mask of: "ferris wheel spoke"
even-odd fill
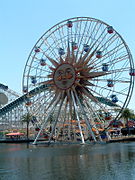
[[[129,85],[130,81],[131,80],[123,80],[117,79],[119,80],[116,79],[112,81],[116,82],[114,83],[128,83]],[[96,81],[103,82],[107,82],[106,79],[94,79],[91,81],[95,81],[98,82]]]
[[[92,92],[97,99],[98,100],[96,104],[98,105],[100,103],[98,99],[98,97],[102,97],[103,98],[112,104],[114,103],[109,99],[108,99],[107,95],[106,97],[103,96],[106,96],[101,93],[93,90],[94,89],[88,88],[90,92]],[[116,105],[115,103],[114,105]],[[86,99],[86,98],[85,97],[85,99]],[[94,102],[94,101],[93,100],[93,102]],[[101,105],[101,107],[102,107],[102,106]]]
[[[104,109],[106,108],[102,105],[103,104],[99,102],[99,101],[95,104],[94,105],[92,101],[89,101],[88,97],[84,97],[85,104],[86,102],[88,106],[89,107],[93,106],[91,107],[95,108],[104,112],[108,112],[108,109]],[[97,106],[94,106],[95,105]],[[99,108],[97,108],[97,107],[98,107]]]
[[[88,105],[88,102],[85,101],[87,110],[89,114],[93,114],[94,116],[93,118],[92,116],[90,117],[92,122],[92,127],[96,129],[96,133],[98,136],[101,142],[102,142],[102,138],[101,137],[98,129],[95,122],[94,118],[98,119],[98,122],[100,122],[100,119],[97,113],[92,106],[93,105]]]
[[[55,102],[48,114],[44,120],[44,121],[39,132],[38,133],[33,143],[34,144],[36,144],[37,140],[39,137],[44,127],[45,127],[48,120],[50,116],[55,109],[58,103],[59,97],[58,95],[57,99],[58,98]]]
[[[41,98],[37,97],[38,98],[36,101],[36,98],[34,102],[33,102],[37,108],[37,111],[35,112],[38,112],[41,104],[42,107],[45,107],[46,112],[47,112],[51,105],[55,102],[56,98],[57,97],[53,97],[55,96],[51,93],[47,95],[49,96],[45,99],[44,95],[43,97],[42,95]],[[51,99],[52,101],[50,105],[50,103]],[[40,104],[39,102],[40,99]]]
[[[104,125],[104,121],[102,121],[100,115],[99,114],[99,110],[97,111],[95,111],[93,106],[88,100],[84,99],[85,102],[87,106],[87,108],[89,112],[89,114],[92,114],[89,109],[90,108],[91,109],[90,107],[92,107],[92,109],[93,112],[96,120],[96,122],[94,121],[94,125],[95,127],[96,123],[97,122],[101,124],[100,125],[103,130],[105,128]],[[98,104],[100,111],[106,113],[106,111],[101,105],[100,103],[100,106],[98,102],[97,106]],[[92,116],[91,119],[94,119]],[[100,136],[99,138],[101,138]],[[99,135],[99,132],[98,133]]]
[[[124,77],[123,74],[124,73],[125,73],[129,74],[129,70],[131,69],[127,68],[129,69],[125,68],[127,69],[123,71],[116,71],[118,72],[114,74],[113,79],[117,80],[121,80],[121,75],[122,77],[123,75],[122,81],[123,79],[127,80],[127,76],[125,75]],[[129,81],[129,85],[130,83],[130,77],[128,79]],[[123,67],[122,69],[124,69]]]
[[[87,26],[84,36],[84,43],[87,44],[88,44],[90,39],[91,33],[92,22],[88,21],[87,22]]]
[[[66,45],[66,38],[64,41],[65,36],[64,32],[63,27],[61,28],[59,27],[58,31],[60,38],[60,43],[59,48],[65,49]]]
[[[88,22],[89,21],[86,21],[84,27],[83,32],[81,34],[81,38],[80,36],[78,43],[77,41],[78,47],[76,54],[76,59],[77,59],[80,48],[83,43],[86,43],[85,41],[83,42],[84,36],[87,28]]]
[[[108,71],[108,74],[113,74],[121,72],[129,72],[129,68],[127,67],[119,69],[117,69]],[[107,73],[106,72],[106,74],[107,74]]]
[[[103,94],[94,90],[90,88],[88,88],[89,92],[90,92],[95,96],[97,100],[97,105],[99,102],[98,97],[103,97]],[[106,98],[107,100],[107,96],[106,94]],[[92,102],[94,102],[93,100]],[[99,88],[100,88],[100,87],[99,86]],[[97,95],[98,95],[98,96],[97,97]]]
[[[118,57],[124,53],[123,48],[124,50],[124,46],[122,49],[121,46],[121,41],[119,39],[115,42],[116,46],[115,44],[116,47],[119,46],[117,49],[116,53],[114,53],[111,57],[110,62],[111,60],[112,59],[116,59],[114,58]],[[107,50],[106,49],[106,51],[107,51]]]
[[[62,38],[62,35],[60,29],[58,29],[58,35],[56,35],[60,37],[58,38],[60,39],[56,38],[55,32],[53,35],[54,37],[54,41],[53,46],[55,46],[56,51],[56,55],[58,53],[61,53],[59,52],[61,48],[62,51],[63,49],[63,56],[65,52],[64,51],[64,50],[66,46],[66,37]],[[55,55],[55,58],[58,58],[58,56],[56,57]]]
[[[99,49],[100,50],[105,46],[107,47],[104,47],[106,48],[102,50],[103,52],[107,50],[108,49],[110,45],[112,45],[113,42],[117,39],[119,38],[115,35],[113,36],[106,41]],[[113,51],[115,52],[112,53],[117,53],[114,51],[117,47],[120,47],[118,46],[120,45],[116,46],[105,54],[105,55],[102,55],[103,58],[104,56],[107,55],[109,55],[107,57],[111,55],[113,54],[107,54]],[[108,42],[108,46],[105,45],[107,45]],[[103,59],[102,57],[102,61]],[[114,38],[114,39],[113,40],[113,38]],[[97,59],[97,58],[96,57],[96,59]],[[99,59],[100,61],[100,58]]]
[[[60,99],[61,95],[58,91],[57,94],[54,95],[53,98],[51,96],[50,100],[51,98],[49,105],[48,103],[47,109],[49,109],[55,102],[56,100],[57,102],[61,100]]]
[[[95,33],[96,27],[97,27],[99,23],[97,21],[96,24],[92,22],[92,26],[91,31],[88,32],[90,33],[87,43],[88,41],[88,44],[90,44],[90,48],[92,45],[93,39],[94,39],[93,35],[97,33]],[[89,43],[89,40],[90,41],[92,42]]]
[[[127,92],[128,91],[128,87],[126,87],[123,89],[119,91],[121,92],[124,93],[122,92]]]
[[[60,39],[57,38],[55,34],[56,33],[55,31],[52,35],[52,37],[51,37],[53,41],[53,45],[54,44],[56,48],[59,48],[62,44],[63,46],[62,39],[61,37],[58,38]],[[60,37],[61,36],[60,32],[59,35]],[[59,27],[58,30],[59,32]]]
[[[54,56],[56,60],[58,56],[57,53],[52,49],[54,48],[52,48],[55,43],[54,42],[50,44],[46,38],[44,41],[44,44],[48,47],[47,51],[44,51],[43,53],[44,55],[48,54],[47,52],[49,51],[49,56],[50,55],[53,55],[53,58]]]
[[[49,137],[49,144],[51,140],[54,133],[55,128],[58,122],[58,118],[59,118],[62,107],[64,99],[64,98],[63,94],[64,96],[63,92],[61,95],[61,99],[59,101],[60,103],[56,117],[53,128],[52,129],[51,135]]]
[[[75,100],[75,98],[73,92],[71,90],[71,94],[73,102],[73,103],[75,110],[76,118],[77,116],[78,126],[79,128],[82,141],[83,145],[85,143],[84,138],[82,131],[81,124],[80,125],[80,120],[77,107]]]
[[[106,60],[104,59],[108,58],[108,56],[114,56],[119,52],[122,52],[120,51],[124,48],[123,44],[120,44],[117,46],[113,49],[112,49],[103,56],[103,60]],[[113,57],[111,58],[114,59]],[[119,58],[119,55],[118,56]]]
[[[118,75],[118,73],[129,72],[129,68],[127,67],[124,68],[112,70],[105,72],[91,72],[89,77],[93,78],[96,77],[108,75],[113,75],[113,73],[115,78],[116,78],[116,74],[115,76],[116,72]],[[93,81],[99,81],[96,79],[92,80],[94,79],[90,80]],[[114,81],[114,78],[112,78],[111,77],[112,81]],[[108,77],[110,76],[105,76]],[[95,73],[95,77],[94,75]],[[93,76],[92,77],[92,75],[93,75]],[[107,81],[107,80],[106,79],[106,81]],[[110,78],[109,78],[109,79],[110,79]]]
[[[35,98],[33,103],[37,105],[37,107],[40,105],[48,104],[49,101],[50,103],[50,99],[53,99],[54,95],[51,95],[53,94],[48,92],[45,96],[43,95],[41,96],[40,94],[39,98],[38,96],[36,100]],[[47,110],[47,105],[46,108]],[[48,96],[48,97],[47,98],[47,96]]]
[[[42,110],[43,115],[46,109],[47,112],[47,108],[45,109],[43,109],[44,105],[49,103],[49,100],[44,101],[44,97],[38,99],[37,100],[35,99],[33,103],[34,110],[34,114],[36,115],[40,112],[41,108]],[[40,99],[40,102],[39,100]]]
[[[81,93],[82,93],[91,99],[92,101],[97,102],[97,100],[95,96],[90,92],[84,88],[82,86],[80,94]]]
[[[115,44],[116,47],[117,43],[115,42],[119,41],[119,38],[117,34],[112,35],[114,36],[109,37],[107,38],[109,39],[103,40],[102,46],[99,48],[104,50],[102,51],[106,51],[111,45]]]
[[[42,51],[43,55],[45,55],[49,52],[51,54],[53,50],[52,51],[52,47],[53,43],[49,44],[50,43],[46,40],[48,39],[44,39],[42,36],[42,40],[43,42],[45,47],[43,53]],[[54,57],[57,55],[53,54]],[[46,49],[45,50],[45,48],[46,48]]]
[[[66,30],[67,32],[67,40],[68,44],[71,42],[73,42],[72,29],[72,21],[68,21],[67,24],[70,22],[71,23],[71,27],[69,28],[68,29],[68,25]]]
[[[95,41],[93,41],[93,44],[91,42],[90,47],[92,49],[94,48],[94,49],[99,49],[100,50],[102,48],[103,45],[100,47],[100,45],[103,40],[107,36],[107,33],[105,33],[105,31],[106,29],[103,29],[103,30],[99,36]],[[108,42],[109,40],[105,42]],[[104,44],[104,45],[106,45]],[[100,48],[99,47],[100,47]]]
[[[64,125],[67,119],[68,106],[68,102],[66,101],[65,105],[63,109],[65,109],[62,111],[64,111],[63,115],[63,119],[62,126],[64,129]],[[68,119],[69,119],[69,118],[68,117]]]
[[[103,40],[103,38],[104,40],[107,35],[106,28],[104,28],[100,34],[98,35],[100,36],[93,38],[96,40],[92,42],[94,43],[93,44],[91,43],[90,47],[91,47],[95,49],[99,49],[100,45]],[[99,29],[98,28],[98,30],[99,30]],[[97,32],[98,34],[98,31]],[[97,35],[97,34],[96,33],[96,35]]]
[[[88,117],[87,117],[83,107],[81,104],[81,103],[77,95],[76,96],[75,88],[74,90],[74,94],[77,101],[81,110],[83,115],[85,118],[84,118],[87,125],[89,129],[90,133],[93,138],[95,142],[97,141],[95,136],[92,130],[91,124],[88,119]],[[72,92],[72,94],[73,94],[73,93]]]
[[[78,21],[77,25],[78,23],[77,34],[76,32],[77,38],[75,39],[77,44],[79,44],[80,39],[81,35],[81,28],[80,28],[83,22],[82,21]]]
[[[38,66],[40,65],[41,65],[46,68],[50,69],[50,65],[46,62],[46,60],[43,62],[46,63],[42,65],[40,61],[45,59],[35,57],[36,60],[38,61],[36,65],[37,65],[37,68],[40,70],[44,70],[42,71],[47,70],[40,67]],[[35,63],[34,66],[30,65],[28,65],[28,67],[35,68],[36,70]],[[44,55],[47,57],[49,56]],[[34,60],[34,62],[35,62],[35,61]]]
[[[73,108],[73,103],[71,98],[71,94],[70,90],[68,90],[66,91],[67,95],[67,99],[69,106],[69,112],[70,116],[72,116]]]
[[[27,66],[30,67],[34,72],[34,70],[38,70],[42,71],[46,73],[47,71],[47,73],[51,73],[50,69],[48,67],[48,71],[47,69],[43,69],[38,67],[32,66]],[[29,74],[29,76],[30,76],[30,75]]]
[[[82,57],[82,53],[79,59],[85,60],[86,59],[86,56],[88,60],[90,60],[97,50],[100,44],[99,42],[98,46],[96,46],[96,44],[98,42],[98,39],[100,39],[104,33],[105,31],[105,29],[103,31],[100,36],[98,37],[98,39],[95,40],[95,42],[93,44],[90,44],[90,47],[86,54]],[[101,40],[101,42],[103,38],[105,38],[106,35],[108,34],[105,34]],[[89,55],[90,52],[91,52],[91,50],[93,50],[93,52]],[[95,49],[93,50],[93,48]],[[89,55],[89,57],[87,57]],[[95,46],[96,46],[96,47]],[[95,47],[95,48],[94,48]],[[79,61],[80,61],[80,60]]]
[[[121,56],[110,60],[112,61],[110,63],[109,60],[106,62],[109,66],[111,68],[116,64],[121,62],[122,60],[122,62],[126,61],[128,63],[127,66],[129,64],[128,59],[128,54],[127,54],[123,56]],[[101,68],[101,63],[100,66]],[[103,61],[104,61],[104,60],[103,59]],[[100,60],[100,62],[101,62],[101,61]]]
[[[109,92],[110,93],[115,93],[123,95],[126,97],[127,95],[127,93],[123,93],[115,90],[113,89],[109,89],[109,88],[96,85],[97,88],[102,89],[102,91],[105,90]]]
[[[42,74],[38,74],[36,76],[37,79],[46,79],[46,78],[48,79],[51,78],[51,75],[49,76],[47,75],[45,76],[45,73],[49,72],[50,73],[50,71],[44,71],[44,74],[43,73]],[[37,84],[40,84],[43,83],[42,81],[40,83],[37,83]],[[46,83],[47,84],[47,81],[44,81],[44,83]],[[29,75],[30,78],[32,75]],[[43,75],[42,75],[43,74]],[[44,76],[43,75],[44,75]]]
[[[90,91],[93,95],[94,93],[95,98],[98,94],[98,96],[102,96],[101,93],[100,93],[89,87],[88,86],[89,93]]]
[[[103,51],[107,50],[108,48],[118,40],[119,40],[119,38],[117,34],[112,35],[114,36],[108,37],[109,38],[104,41],[104,39],[102,39],[103,43],[101,45],[100,49],[98,50],[103,49]],[[104,36],[104,38],[105,38],[105,37]]]
[[[122,49],[123,49],[123,44],[121,44],[117,46],[106,53],[107,54],[102,55],[102,62],[103,62],[107,59],[109,58],[107,57],[110,57],[115,54]],[[93,63],[98,62],[96,64],[101,62],[101,61],[100,57],[99,59],[95,58],[90,62],[90,65],[95,64]],[[121,48],[119,47],[122,46]],[[118,49],[119,48],[121,49]]]
[[[46,56],[50,62],[51,62],[54,67],[57,67],[59,65],[58,62],[57,62],[52,58],[51,58],[48,56]]]
[[[51,75],[51,71],[44,70],[40,69],[36,68],[38,69],[34,68],[32,74],[27,75],[26,77],[31,77],[36,76],[37,78],[41,77],[39,78],[45,78],[50,77],[48,75],[44,76],[46,75],[42,76],[41,73],[41,72],[37,74],[34,70],[36,69],[37,71],[37,69],[41,71],[42,71],[42,75],[44,71],[44,74],[50,73]],[[39,71],[38,70],[38,72],[39,72]]]

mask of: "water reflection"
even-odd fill
[[[77,180],[107,180],[105,179],[114,180],[130,180],[135,179],[135,143],[111,143],[113,144],[97,145],[67,145],[49,146],[40,145],[36,146],[23,144],[0,144],[0,180],[43,180]]]

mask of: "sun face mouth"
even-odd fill
[[[67,81],[62,81],[62,84],[65,85],[67,84]]]
[[[76,75],[74,67],[70,64],[66,63],[59,65],[56,69],[54,73],[54,78],[53,76],[54,83],[58,88],[63,89],[67,89],[71,87],[74,83],[75,81],[75,77]]]

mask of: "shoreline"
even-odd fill
[[[131,141],[135,141],[135,136],[130,136],[126,137],[119,137],[113,138],[110,140],[105,141],[101,142],[97,141],[99,142],[88,142],[87,140],[86,144],[97,143],[97,144],[102,143],[100,144],[108,143],[123,142]],[[34,139],[13,139],[15,140],[11,139],[0,139],[0,143],[29,143],[34,142]],[[68,141],[70,142],[66,141],[68,142],[63,142],[57,141],[59,142],[53,142],[50,144],[73,144],[78,143],[76,144],[81,144],[81,143],[80,141],[76,142],[72,142]],[[48,143],[48,141],[44,139],[39,139],[36,141],[44,143],[42,142],[46,143],[44,144]]]

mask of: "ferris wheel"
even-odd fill
[[[135,71],[132,56],[127,45],[119,33],[111,26],[97,19],[86,17],[77,17],[62,21],[51,28],[44,34],[41,37],[34,46],[29,56],[25,66],[23,77],[23,92],[26,93],[28,98],[26,104],[33,114],[36,120],[36,124],[40,125],[39,133],[35,141],[35,143],[42,130],[46,129],[51,124],[50,140],[57,130],[56,136],[61,133],[65,132],[65,136],[76,134],[77,129],[84,144],[85,138],[85,132],[90,133],[93,139],[96,141],[96,137],[93,130],[96,129],[96,133],[99,134],[97,124],[101,124],[101,128],[106,127],[109,120],[114,119],[119,119],[122,109],[128,105],[132,94],[134,82]],[[34,97],[29,93],[34,90]]]

